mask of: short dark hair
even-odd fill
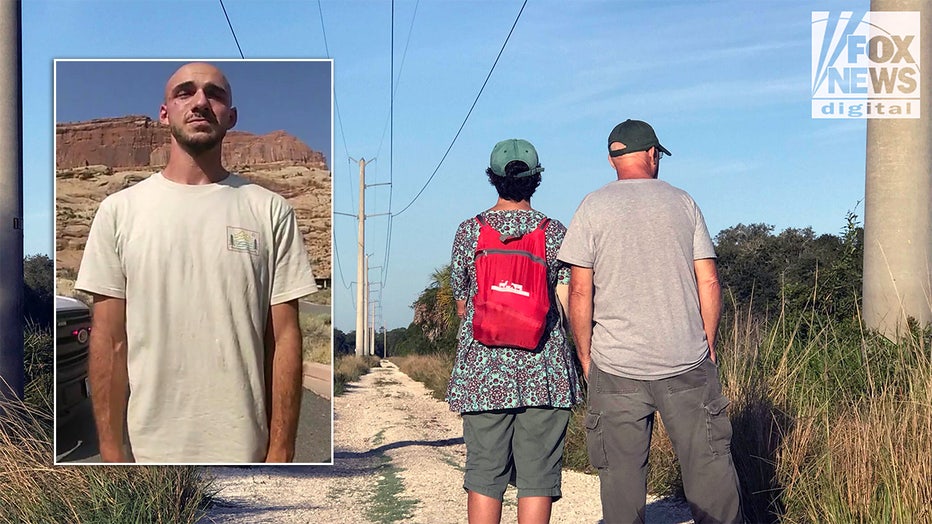
[[[540,173],[529,176],[521,177],[515,177],[515,173],[522,173],[528,171],[529,167],[523,161],[511,161],[505,167],[505,176],[498,176],[488,167],[486,171],[490,184],[495,187],[500,198],[511,201],[517,202],[530,199],[535,192],[541,181],[541,177]]]

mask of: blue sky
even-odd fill
[[[381,281],[380,318],[390,328],[406,326],[413,316],[409,306],[428,283],[431,271],[447,263],[457,223],[494,204],[495,196],[484,175],[492,145],[503,138],[527,138],[537,147],[545,172],[532,206],[567,224],[584,195],[614,179],[606,158],[606,137],[613,126],[628,117],[649,121],[673,156],[663,160],[659,177],[690,192],[702,208],[712,234],[739,223],[764,222],[782,228],[811,226],[819,233],[839,233],[848,209],[862,215],[864,187],[865,122],[810,119],[811,10],[868,9],[864,1],[732,1],[618,2],[530,0],[472,114],[427,190],[401,214],[439,164],[484,81],[523,2],[515,1],[394,2],[394,61],[391,49],[392,2],[321,0],[326,43],[317,2],[224,1],[245,58],[320,58],[333,57],[337,111],[333,150],[334,208],[339,214],[357,212],[358,159],[366,158],[368,184],[394,183],[367,189],[366,212],[373,215],[392,212],[396,217],[374,216],[367,222],[367,252],[372,254],[372,280]],[[145,2],[33,0],[23,5],[26,165],[26,176],[26,252],[48,252],[51,247],[51,66],[53,58],[235,58],[239,55],[218,1]],[[334,326],[344,330],[354,329],[356,222],[351,216],[335,215]],[[393,133],[388,132],[393,77],[395,81]]]

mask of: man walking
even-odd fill
[[[571,266],[569,316],[580,361],[589,384],[589,411],[586,418],[588,452],[592,465],[599,469],[604,522],[609,523],[643,522],[646,499],[646,472],[654,413],[659,411],[681,465],[685,493],[697,522],[738,522],[742,521],[737,477],[730,452],[731,426],[725,409],[729,401],[722,396],[715,353],[715,340],[721,312],[721,291],[717,276],[714,249],[701,212],[688,193],[657,179],[661,155],[670,153],[660,143],[649,123],[630,119],[616,126],[608,136],[609,160],[619,179],[586,196],[574,215],[558,256]]]
[[[94,295],[89,377],[101,457],[106,462],[186,463],[289,462],[293,457],[301,390],[301,337],[297,316],[297,299],[317,290],[293,210],[283,198],[225,170],[221,163],[222,140],[237,120],[230,83],[219,69],[207,63],[186,63],[167,82],[158,120],[171,129],[170,158],[163,171],[106,198],[96,212],[75,286]]]

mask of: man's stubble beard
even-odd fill
[[[207,134],[199,134],[195,136],[188,135],[181,126],[171,125],[170,131],[176,142],[186,151],[193,156],[196,156],[212,149],[221,143],[225,135],[225,131],[221,128],[215,129]]]

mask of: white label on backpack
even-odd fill
[[[489,287],[494,291],[502,292],[511,293],[527,297],[531,296],[529,292],[523,291],[523,285],[515,283],[511,283],[507,280],[503,280],[497,285],[493,285]]]

